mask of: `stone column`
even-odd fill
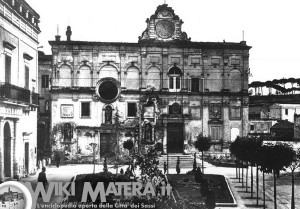
[[[4,166],[3,157],[4,159],[3,153],[4,137],[4,125],[3,118],[0,118],[0,182],[4,181]]]

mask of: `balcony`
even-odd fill
[[[39,94],[30,91],[30,90],[19,87],[8,83],[0,83],[0,98],[8,100],[10,100],[13,102],[19,102],[31,104],[35,105],[39,105]]]

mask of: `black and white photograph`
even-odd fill
[[[27,188],[32,198],[32,208],[105,208],[212,209],[247,208],[300,209],[300,75],[299,71],[300,51],[300,14],[297,0],[284,1],[278,0],[117,0],[0,0],[0,183],[19,182]],[[25,208],[25,204],[11,206],[0,192],[0,208]],[[11,197],[23,198],[9,187],[3,192]]]

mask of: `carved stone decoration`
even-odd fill
[[[208,106],[209,105],[209,101],[203,101],[203,106]]]
[[[173,9],[166,4],[165,4],[158,6],[156,11],[154,15],[152,15],[150,19],[146,19],[147,27],[143,32],[141,36],[139,36],[139,41],[151,41],[155,40],[164,41],[171,41],[175,40],[184,41],[190,41],[190,39],[187,35],[186,32],[181,31],[181,27],[183,23],[183,21],[175,14]]]

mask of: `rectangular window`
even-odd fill
[[[199,78],[191,78],[191,92],[199,92]]]
[[[5,55],[5,82],[7,83],[11,83],[11,57],[7,55]]]
[[[234,120],[241,119],[241,108],[239,107],[231,107],[230,110],[230,119]]]
[[[137,104],[135,103],[128,103],[127,106],[128,106],[127,113],[127,117],[136,117],[137,111]]]
[[[285,115],[288,115],[288,109],[285,109]]]
[[[254,124],[251,124],[250,127],[250,131],[254,131]]]
[[[27,66],[25,66],[25,86],[23,86],[27,89],[29,89],[29,67]]]
[[[49,75],[42,75],[42,88],[49,88]]]
[[[81,102],[81,117],[90,117],[90,102]]]

